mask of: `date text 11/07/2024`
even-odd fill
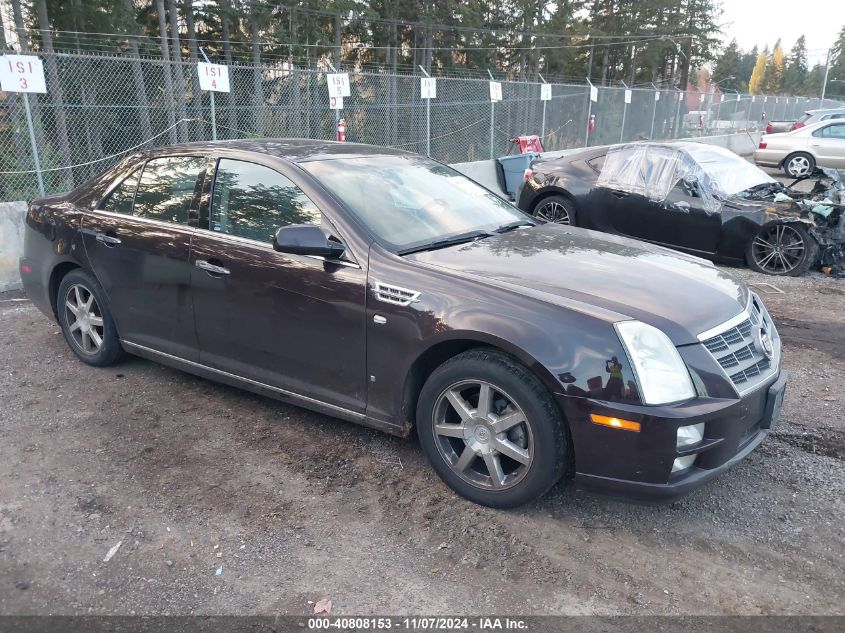
[[[418,631],[454,631],[465,630],[488,631],[507,630],[528,631],[528,623],[523,619],[504,617],[390,617],[386,617],[321,617],[309,618],[307,624],[308,630],[391,630]]]

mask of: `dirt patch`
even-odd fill
[[[414,441],[405,441],[135,359],[102,371],[81,365],[68,350],[57,328],[26,301],[0,302],[0,394],[0,613],[185,614],[308,613],[314,601],[330,597],[338,614],[413,613],[627,614],[720,613],[730,614],[843,613],[845,586],[842,570],[845,465],[843,459],[845,372],[842,326],[845,304],[838,282],[818,276],[783,281],[739,271],[745,279],[775,283],[785,294],[762,295],[784,337],[784,365],[791,375],[781,422],[771,438],[730,472],[672,505],[652,507],[617,502],[560,484],[538,503],[506,513],[476,506],[456,496],[437,479]],[[122,544],[109,563],[102,559],[117,542]]]

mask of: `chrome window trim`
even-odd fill
[[[144,351],[148,353],[167,358],[201,370],[207,371],[239,381],[276,392],[285,396],[332,410],[347,416],[351,416],[362,420],[366,418],[365,414],[357,412],[288,390],[273,386],[235,374],[221,370],[157,350],[122,339],[121,343],[126,346]]]
[[[118,213],[107,211],[100,209],[93,209],[85,213],[102,215],[107,217],[132,220],[146,223],[165,228],[177,229],[184,230],[188,232],[194,232],[198,228],[185,223],[178,223],[168,222],[137,216]]]

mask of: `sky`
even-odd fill
[[[845,2],[841,0],[807,0],[803,3],[798,3],[793,0],[722,0],[723,15],[721,20],[726,44],[735,38],[742,49],[750,49],[756,44],[761,51],[766,44],[772,49],[779,36],[787,53],[800,35],[805,34],[809,51],[808,60],[811,66],[817,61],[823,63],[828,49],[834,42],[839,31],[845,24]]]

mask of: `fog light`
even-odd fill
[[[699,424],[679,427],[677,433],[677,448],[680,449],[690,447],[700,443],[703,439],[704,423],[697,423]]]
[[[691,467],[695,460],[698,454],[693,454],[685,456],[676,458],[674,461],[671,472],[674,473],[685,470]]]

